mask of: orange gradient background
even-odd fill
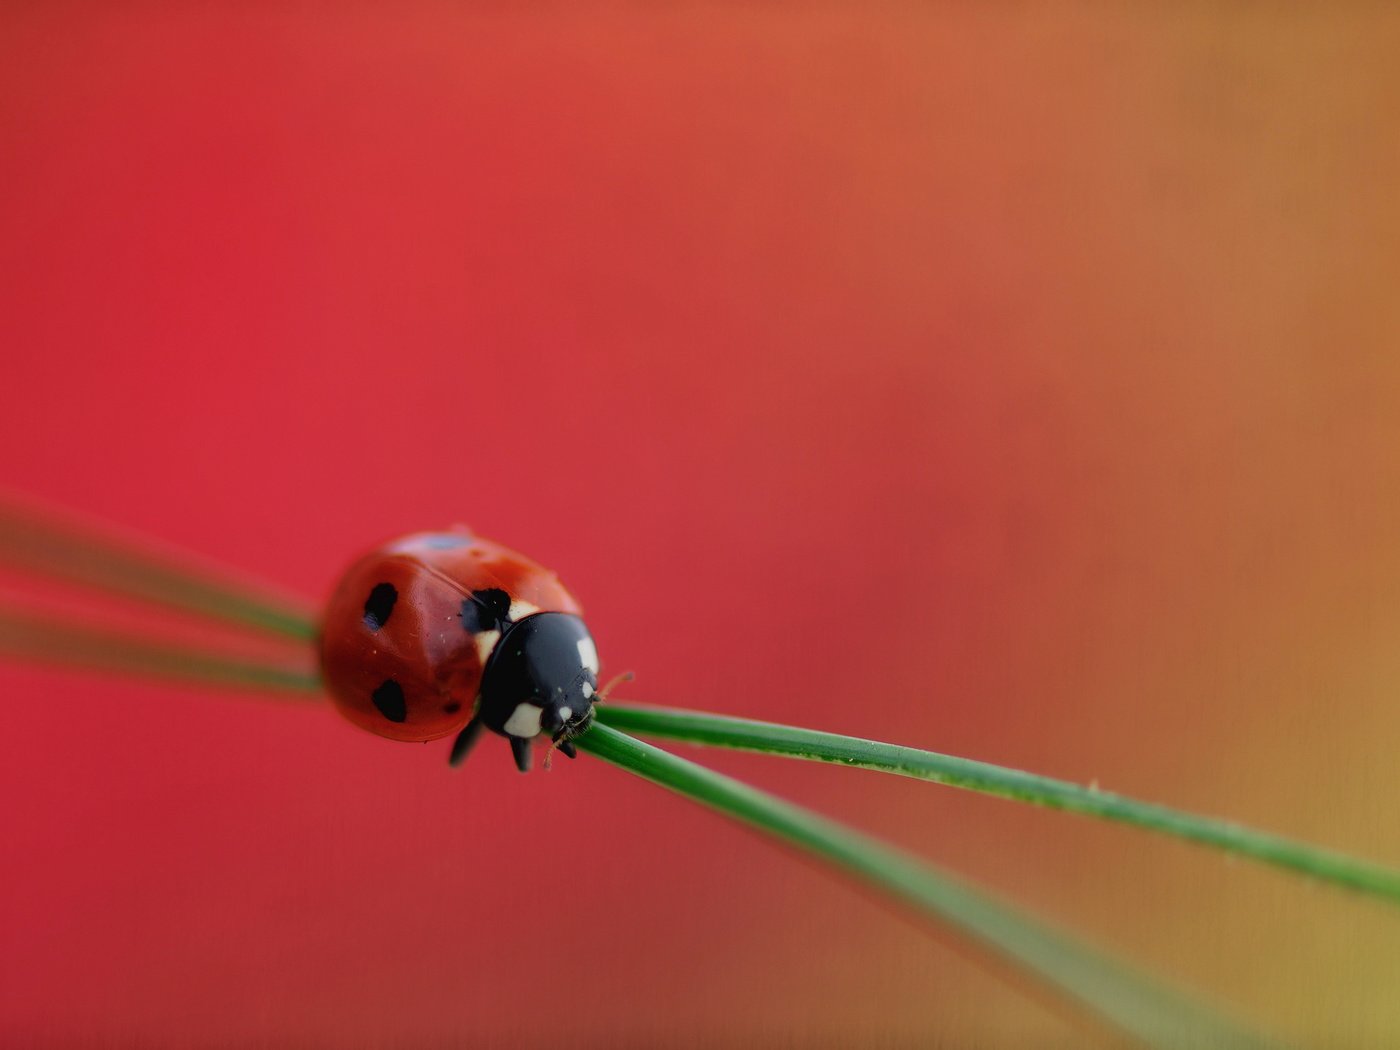
[[[607,670],[636,669],[630,696],[868,735],[1028,768],[1243,821],[1400,865],[1400,305],[1400,23],[1369,4],[1315,12],[932,6],[598,7],[520,13],[422,2],[398,6],[9,6],[0,17],[0,482],[189,548],[321,599],[353,555],[392,534],[461,521],[556,568],[585,605]],[[0,1038],[23,1046],[1084,1045],[1093,1036],[881,903],[726,822],[590,759],[519,778],[499,741],[449,773],[445,745],[394,744],[353,729],[326,706],[8,666],[0,668]],[[1298,1041],[1377,1046],[1400,1041],[1400,914],[1376,903],[1138,832],[901,780],[746,756],[694,752],[711,764],[870,829]]]

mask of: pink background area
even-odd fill
[[[461,520],[557,569],[585,605],[607,668],[638,671],[630,696],[869,735],[1029,768],[1252,823],[1400,864],[1400,649],[1399,24],[1369,4],[1306,12],[998,8],[610,6],[522,14],[424,2],[406,6],[7,7],[0,20],[0,483],[122,523],[319,597],[358,551],[386,536]],[[358,731],[322,706],[6,666],[0,669],[0,1032],[12,1045],[571,1045],[772,1045],[1084,1045],[1084,1033],[878,902],[734,827],[592,760],[522,779],[499,741],[449,773],[443,745],[397,745]],[[707,752],[705,761],[873,830],[1298,1039],[1400,1040],[1400,916],[1388,908],[1159,838],[897,779]]]

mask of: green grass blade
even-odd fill
[[[1400,904],[1400,871],[1229,821],[1187,813],[1073,783],[979,761],[831,733],[707,713],[610,702],[599,710],[609,725],[629,732],[705,745],[821,761],[901,775],[1015,800],[1112,820],[1213,847]]]
[[[213,567],[107,528],[49,511],[39,511],[0,496],[0,562],[24,570],[155,603],[248,628],[302,640],[313,638],[317,629],[314,614],[299,600],[264,586],[253,586]]]
[[[314,696],[321,692],[321,684],[308,652],[306,662],[266,663],[200,651],[185,646],[155,642],[131,636],[31,616],[0,608],[0,656],[47,664],[237,688]]]
[[[1138,972],[901,851],[813,813],[628,736],[599,721],[575,742],[585,751],[754,828],[832,866],[935,919],[997,955],[1117,1029],[1152,1047],[1259,1047],[1280,1045],[1249,1031],[1193,999]]]

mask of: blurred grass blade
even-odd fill
[[[1167,987],[905,853],[806,810],[625,735],[605,723],[599,722],[575,741],[579,748],[688,798],[779,839],[945,924],[1121,1031],[1152,1047],[1277,1047],[1279,1042],[1254,1034],[1180,992]]]
[[[1112,820],[1213,847],[1400,904],[1400,871],[1224,820],[1187,813],[1073,783],[979,761],[843,735],[714,714],[639,705],[609,703],[599,711],[610,726],[630,732],[699,744],[835,763],[921,779],[1009,799]]]
[[[317,627],[314,615],[302,601],[266,586],[240,581],[225,571],[110,528],[46,509],[40,510],[0,494],[0,563],[124,596],[136,598],[237,625],[300,640],[313,638]]]
[[[249,661],[226,655],[195,650],[183,645],[159,643],[131,636],[27,615],[0,608],[0,656],[47,664],[264,691],[300,693],[309,697],[320,693],[321,684],[308,652],[305,663],[282,663]]]

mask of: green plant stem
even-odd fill
[[[1173,1047],[1276,1046],[1182,994],[1122,964],[897,849],[813,813],[635,739],[600,721],[576,741],[581,749],[784,842],[939,921],[1000,956],[1117,1029],[1150,1046]]]
[[[43,512],[0,498],[0,562],[19,568],[276,635],[304,640],[315,637],[316,619],[300,600],[265,586],[253,586],[188,557],[121,534],[117,530],[53,512]]]
[[[610,726],[636,733],[698,744],[834,763],[901,775],[1015,800],[1121,822],[1213,847],[1400,904],[1400,871],[1224,820],[1191,814],[1089,787],[979,761],[836,734],[726,716],[640,705],[608,703],[598,710]]]
[[[202,652],[183,645],[159,643],[128,635],[30,616],[0,608],[0,654],[33,662],[255,690],[301,694],[310,697],[321,693],[321,682],[310,660],[284,663],[252,661],[215,653]]]

